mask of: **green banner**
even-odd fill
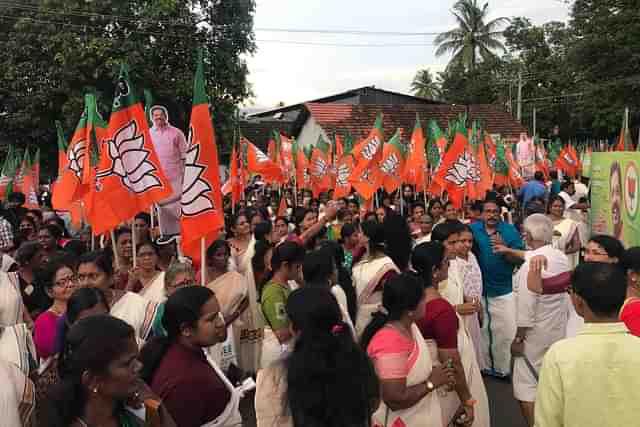
[[[591,229],[594,234],[607,234],[615,237],[623,241],[626,247],[640,246],[640,193],[640,153],[628,152],[620,152],[618,153],[592,153],[591,166]]]

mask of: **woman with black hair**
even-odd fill
[[[48,359],[54,352],[54,345],[56,338],[58,320],[66,312],[67,304],[77,285],[77,279],[75,269],[75,263],[69,257],[55,259],[45,265],[38,275],[38,281],[40,285],[44,287],[48,295],[53,301],[51,306],[44,312],[40,314],[34,323],[34,343],[36,347],[38,357],[41,359]]]
[[[144,421],[135,410],[126,406],[127,402],[148,396],[138,396],[142,387],[139,377],[140,365],[134,330],[126,323],[114,317],[103,315],[96,315],[79,320],[70,329],[58,360],[59,383],[51,387],[43,406],[43,415],[40,426],[49,427],[82,427],[95,426],[140,427],[144,425],[165,426],[175,426],[158,402],[145,409],[148,416],[155,407],[162,422]]]
[[[447,279],[450,256],[441,242],[433,241],[416,246],[410,262],[423,281],[425,304],[416,323],[431,353],[434,364],[448,365],[454,368],[456,386],[444,392],[441,396],[441,406],[444,425],[457,424],[465,426],[490,427],[490,421],[488,400],[472,342],[467,333],[463,321],[456,312],[453,306],[438,293],[438,284]]]
[[[209,288],[200,286],[191,286],[178,289],[166,302],[163,320],[163,325],[167,332],[167,337],[156,337],[149,341],[141,351],[140,358],[143,364],[142,377],[151,387],[154,393],[159,396],[178,426],[182,427],[241,426],[242,422],[238,408],[240,396],[233,387],[216,364],[205,354],[204,349],[222,342],[226,339],[226,331],[224,319],[216,296]]]
[[[341,229],[340,236],[340,242],[342,246],[344,254],[344,258],[343,265],[346,270],[351,271],[353,264],[354,258],[356,258],[363,249],[361,245],[361,238],[360,225],[351,223],[353,224],[344,224]]]
[[[379,396],[379,384],[374,370],[365,353],[355,343],[347,325],[342,322],[340,310],[334,297],[326,289],[310,286],[292,292],[286,304],[286,311],[290,319],[295,341],[292,351],[286,358],[263,369],[258,373],[255,403],[258,427],[367,427],[371,425],[371,416],[378,406]]]
[[[67,310],[58,323],[55,341],[55,354],[41,362],[38,371],[39,372],[36,384],[37,402],[42,402],[46,396],[50,387],[59,382],[58,369],[58,362],[59,352],[64,348],[67,334],[71,326],[77,321],[93,315],[109,314],[109,308],[108,303],[104,294],[100,289],[92,288],[79,288],[74,291],[67,303]]]
[[[24,242],[29,241],[37,241],[38,237],[38,228],[34,220],[28,216],[24,216],[20,221],[18,231],[19,236],[19,240]]]
[[[131,229],[127,227],[120,227],[114,232],[115,240],[115,257],[113,257],[113,268],[115,271],[115,276],[114,285],[116,289],[126,290],[129,280],[129,276],[133,267],[133,242]]]
[[[288,240],[275,248],[271,260],[271,276],[263,287],[259,289],[259,295],[262,311],[265,321],[264,336],[260,366],[267,367],[288,351],[287,345],[292,337],[287,316],[284,309],[288,297],[292,290],[290,283],[303,284],[301,269],[305,256],[305,251],[298,243]]]
[[[375,367],[377,374],[380,379],[382,403],[374,415],[374,424],[383,426],[398,425],[409,427],[443,427],[439,394],[440,387],[455,383],[453,369],[442,365],[433,366],[433,361],[425,342],[415,324],[424,311],[423,288],[420,280],[414,273],[402,273],[391,278],[384,287],[381,308],[374,313],[371,321],[362,334],[361,347],[366,350]]]
[[[126,290],[136,293],[148,300],[159,304],[165,301],[167,297],[164,284],[164,271],[161,271],[158,265],[159,257],[159,248],[151,240],[140,243],[136,246],[137,260],[137,265],[129,271]]]
[[[114,288],[114,273],[112,253],[110,250],[100,250],[83,255],[79,260],[77,269],[79,287],[91,287],[100,289],[104,292],[110,307],[110,314],[125,321],[134,328],[137,338],[141,344],[147,339],[151,331],[154,320],[158,313],[158,304],[147,300],[136,293],[120,290]]]
[[[382,224],[375,221],[366,221],[362,224],[363,238],[366,249],[364,257],[354,265],[352,270],[353,280],[356,291],[358,306],[358,312],[355,326],[359,337],[371,319],[371,315],[376,311],[382,299],[382,292],[385,282],[392,276],[398,273],[399,269],[385,252],[385,232]]]
[[[57,257],[63,255],[62,249],[59,245],[59,241],[62,237],[62,230],[55,224],[47,223],[41,227],[38,232],[38,242],[42,250],[42,262],[47,262],[52,259]]]
[[[307,253],[302,266],[304,281],[304,286],[320,287],[329,290],[334,295],[342,313],[342,321],[349,326],[355,336],[355,330],[352,320],[348,311],[347,298],[346,294],[342,287],[338,284],[338,270],[336,260],[335,248],[328,245],[333,242],[326,242],[321,249]],[[351,285],[351,289],[354,295],[353,287]]]
[[[242,351],[240,340],[242,331],[251,320],[248,312],[249,301],[245,277],[237,272],[229,270],[230,248],[225,240],[220,239],[213,242],[206,252],[206,271],[205,278],[206,286],[214,292],[217,298],[228,329],[228,333],[233,337],[233,343],[228,343],[231,348],[224,348],[222,345],[209,353],[225,372],[234,355],[239,367],[244,370],[251,366],[250,355]],[[223,346],[227,347],[227,343]]]

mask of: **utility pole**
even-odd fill
[[[537,132],[536,131],[536,115],[537,111],[535,105],[533,108],[533,136],[535,137]]]
[[[518,73],[518,82],[517,103],[517,119],[520,123],[521,122],[522,114],[522,85],[523,87],[522,80],[522,70],[520,69]]]

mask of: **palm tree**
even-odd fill
[[[449,65],[463,65],[466,70],[473,70],[480,61],[485,61],[491,58],[498,58],[494,51],[498,50],[507,51],[499,38],[502,36],[501,26],[508,23],[510,19],[502,17],[486,22],[488,11],[488,2],[480,7],[476,0],[458,0],[455,4],[452,12],[458,24],[458,28],[439,34],[434,41],[437,46],[436,56],[441,56],[450,52],[453,56]]]
[[[439,88],[438,84],[434,81],[430,72],[427,68],[422,70],[418,70],[411,84],[411,90],[414,95],[418,97],[430,99],[437,99],[439,96]]]

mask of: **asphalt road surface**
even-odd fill
[[[514,398],[511,383],[503,380],[494,379],[490,377],[485,377],[485,383],[489,399],[490,408],[492,419],[492,427],[526,427],[526,424],[521,414],[517,403]],[[242,400],[241,409],[245,427],[256,427],[255,416],[253,405],[253,394]]]

